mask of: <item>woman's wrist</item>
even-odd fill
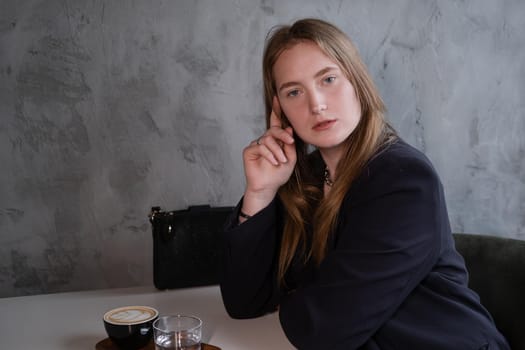
[[[268,206],[274,198],[276,193],[272,191],[264,192],[257,192],[245,191],[243,198],[243,201],[240,212],[241,212],[247,216],[251,217],[261,210]]]
[[[245,213],[241,210],[239,212],[239,217],[246,219],[246,220],[251,218],[252,216]]]
[[[240,208],[238,215],[238,223],[241,224],[243,223],[252,217],[252,216],[245,213]]]
[[[268,206],[274,198],[276,193],[272,191],[260,191],[254,192],[247,189],[244,194],[243,199],[242,205],[239,210],[238,217],[239,223],[243,223]]]

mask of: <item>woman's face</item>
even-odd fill
[[[301,42],[282,52],[273,67],[273,71],[277,93],[281,108],[297,135],[305,142],[316,146],[321,150],[338,149],[354,130],[360,120],[361,110],[354,88],[336,62],[323,53],[316,44],[309,42]]]

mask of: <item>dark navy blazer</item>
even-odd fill
[[[467,287],[468,275],[462,258],[455,249],[441,183],[430,161],[419,151],[400,140],[374,156],[351,187],[341,207],[337,229],[330,243],[326,257],[319,267],[296,260],[286,277],[287,288],[279,288],[276,279],[277,258],[282,231],[282,206],[278,199],[241,225],[237,224],[237,212],[232,216],[225,232],[225,256],[221,286],[222,297],[227,311],[233,318],[248,318],[261,316],[278,308],[281,325],[290,342],[299,349],[362,349],[366,350],[379,349],[428,350],[509,349],[507,342],[496,328],[490,315],[480,303],[478,295]]]

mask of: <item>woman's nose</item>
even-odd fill
[[[325,104],[318,104],[318,105],[312,108],[312,113],[315,114],[320,114],[326,110],[327,109],[327,105]]]
[[[319,114],[326,110],[327,106],[322,95],[322,94],[319,93],[314,91],[310,93],[310,108],[312,113],[315,114]]]

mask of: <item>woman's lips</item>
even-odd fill
[[[316,131],[322,131],[331,128],[332,126],[336,121],[337,120],[324,120],[314,125],[314,126],[312,129]]]

